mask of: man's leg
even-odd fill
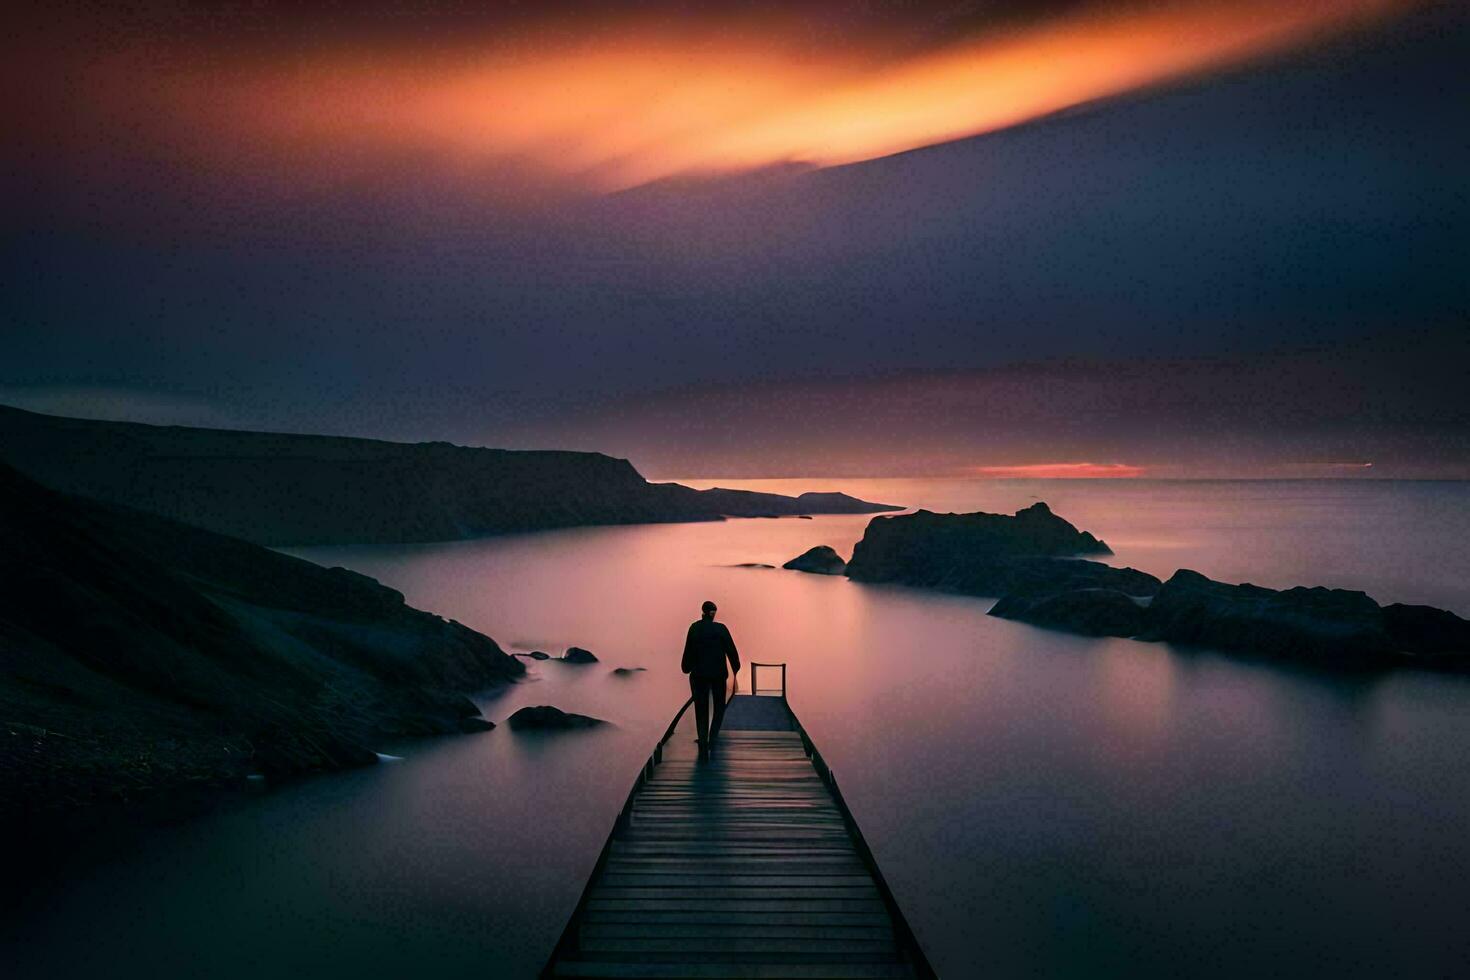
[[[690,683],[691,691],[694,702],[697,738],[702,748],[708,744],[709,732],[709,711],[708,688],[701,678],[690,674]]]
[[[712,680],[708,682],[711,696],[713,701],[713,716],[709,731],[709,737],[711,744],[717,738],[722,722],[726,707],[725,690],[726,682],[722,680]]]

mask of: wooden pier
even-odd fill
[[[784,664],[751,666],[752,694],[731,697],[712,760],[698,762],[685,703],[639,774],[567,926],[543,973],[544,977],[851,978],[934,977],[839,792],[834,777],[787,704]],[[760,668],[780,669],[781,687],[765,693],[755,686]]]

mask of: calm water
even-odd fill
[[[5,933],[15,976],[533,976],[564,924],[634,773],[687,690],[676,666],[683,629],[703,598],[716,598],[747,660],[789,661],[792,703],[819,743],[930,957],[943,975],[1454,975],[1470,963],[1470,681],[1429,674],[1347,679],[1127,641],[1076,638],[986,617],[989,602],[730,564],[782,561],[819,542],[848,552],[868,519],[835,517],[565,531],[433,546],[309,549],[305,557],[362,570],[404,591],[410,602],[461,620],[518,649],[588,646],[604,660],[594,667],[533,664],[531,678],[482,704],[497,722],[523,704],[552,703],[616,722],[596,732],[532,737],[508,731],[384,747],[405,761],[298,784],[167,832],[37,895]],[[1470,484],[792,481],[791,489],[843,489],[870,498],[942,510],[1013,510],[1038,499],[1111,543],[1119,562],[1164,575],[1183,565],[1223,579],[1363,588],[1382,601],[1426,601],[1470,615]],[[650,668],[626,680],[608,673],[619,664]]]

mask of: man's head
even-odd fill
[[[705,601],[701,606],[702,618],[708,620],[713,619],[717,609],[716,603],[709,601]]]

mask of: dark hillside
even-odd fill
[[[516,678],[525,668],[484,635],[404,604],[402,595],[354,572],[317,565],[170,520],[53,492],[0,464],[0,732],[0,820],[17,819],[22,801],[30,817],[86,804],[143,801],[171,792],[241,786],[251,774],[275,778],[375,761],[374,746],[391,737],[477,730],[486,726],[465,693]]]
[[[868,513],[901,509],[834,494],[805,494],[800,497],[722,490],[697,491],[677,484],[649,484],[628,461],[595,453],[471,448],[442,443],[407,444],[354,438],[222,430],[63,418],[0,406],[0,459],[50,488],[132,507],[263,544],[387,543],[450,540],[481,535],[584,525],[713,520],[726,516],[788,516],[803,513]]]

